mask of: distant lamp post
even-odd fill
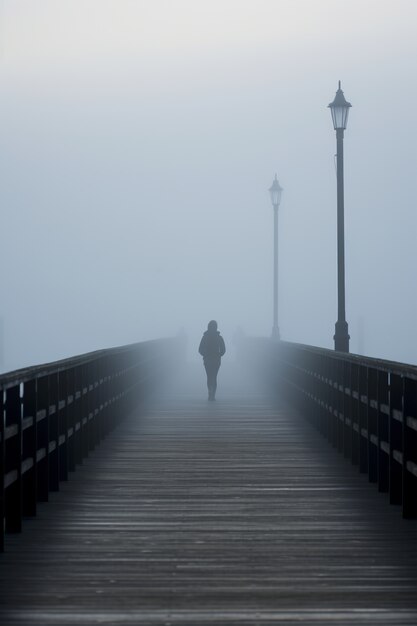
[[[276,174],[272,184],[269,190],[274,213],[274,249],[273,272],[273,319],[272,338],[278,340],[280,339],[280,335],[278,323],[278,210],[281,200],[282,192],[283,190],[278,181]]]
[[[335,333],[334,338],[336,351],[349,352],[349,340],[348,325],[346,320],[345,307],[345,263],[344,240],[344,184],[343,161],[343,146],[344,130],[346,129],[349,111],[351,104],[347,102],[341,89],[341,83],[339,80],[339,86],[334,99],[328,106],[331,110],[333,125],[336,132],[337,144],[337,256],[338,278],[338,317],[335,327]]]

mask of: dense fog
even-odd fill
[[[1,369],[7,370],[101,348],[187,332],[190,358],[197,358],[198,342],[210,319],[216,319],[228,346],[237,332],[268,337],[272,326],[273,217],[268,189],[276,172],[284,191],[279,212],[279,322],[282,339],[332,348],[337,311],[335,134],[327,104],[333,100],[339,79],[351,108],[345,141],[346,309],[352,352],[417,363],[417,245],[417,213],[415,191],[417,8],[416,0],[353,0],[349,2],[317,0],[3,0],[0,4],[0,260],[1,264],[0,333]]]

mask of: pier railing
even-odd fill
[[[90,353],[56,362],[15,371],[0,376],[0,413],[2,417],[0,424],[0,517],[3,522],[0,532],[0,551],[4,546],[4,532],[21,532],[23,516],[36,516],[37,503],[47,501],[49,492],[58,490],[60,481],[67,480],[69,472],[74,470],[102,439],[147,396],[156,382],[160,383],[169,370],[174,368],[175,355],[181,354],[182,347],[178,345],[179,338],[152,341]]]
[[[403,517],[408,518],[417,518],[417,367],[405,364],[333,351],[310,346],[286,342],[258,339],[249,341],[247,348],[258,354],[258,364],[262,360],[265,365],[264,375],[278,392],[300,411],[339,451],[369,477],[369,481],[376,484],[380,492],[388,492],[390,503],[402,505]]]

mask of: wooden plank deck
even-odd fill
[[[145,624],[154,625],[338,624],[417,625],[417,524],[402,520],[399,509],[389,506],[386,499],[335,452],[309,425],[287,410],[274,408],[258,391],[221,390],[216,403],[207,403],[206,397],[179,392],[126,421],[77,470],[48,504],[40,505],[38,518],[25,521],[23,535],[8,537],[5,555],[0,555],[0,624],[5,625]]]

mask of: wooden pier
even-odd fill
[[[220,390],[216,402],[208,403],[204,394],[190,394],[185,386],[124,421],[50,497],[50,502],[38,505],[38,517],[25,520],[23,535],[7,535],[5,553],[0,556],[1,597],[0,624],[5,625],[147,624],[151,625],[248,624],[417,625],[417,527],[415,521],[403,520],[398,507],[389,506],[384,495],[379,493],[323,439],[312,426],[287,407],[278,407],[259,391],[250,387],[243,391],[231,386]]]

